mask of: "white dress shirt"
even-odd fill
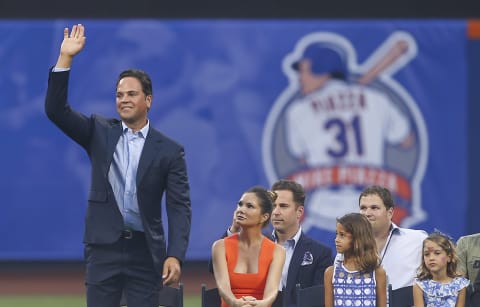
[[[301,227],[300,226],[297,232],[292,238],[285,241],[283,245],[283,248],[284,246],[286,252],[286,256],[282,272],[282,275],[281,280],[279,286],[279,291],[281,291],[286,287],[289,267],[296,245],[301,235],[302,231]],[[272,236],[274,239],[275,243],[278,243],[278,240],[274,230]]]
[[[381,263],[387,274],[388,279],[388,283],[392,284],[392,290],[413,285],[414,278],[416,277],[417,270],[421,264],[421,260],[423,255],[423,240],[427,237],[427,233],[422,230],[417,230],[401,228],[392,223],[392,225],[386,245],[380,253]]]

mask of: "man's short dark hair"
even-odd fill
[[[359,206],[360,204],[360,199],[365,196],[371,195],[375,195],[379,196],[382,200],[387,210],[391,208],[394,208],[394,202],[393,197],[391,193],[388,189],[381,186],[377,186],[373,185],[375,186],[370,186],[363,190],[360,195],[359,198]]]
[[[121,72],[117,80],[116,86],[118,87],[119,82],[124,78],[128,77],[132,77],[138,79],[142,87],[142,89],[145,95],[148,96],[153,94],[152,86],[152,82],[148,74],[145,72],[141,70],[135,69],[129,69],[122,72]]]
[[[281,179],[273,184],[271,188],[272,191],[285,190],[291,191],[293,195],[293,199],[296,204],[299,205],[304,206],[306,196],[305,193],[304,189],[302,185],[292,180],[285,179]]]

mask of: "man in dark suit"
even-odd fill
[[[326,268],[333,264],[332,252],[330,248],[309,237],[303,233],[300,225],[304,212],[305,193],[302,185],[294,181],[284,179],[274,183],[271,188],[277,195],[271,218],[271,222],[274,229],[271,239],[286,248],[286,257],[279,288],[286,306],[295,306],[296,302],[296,284],[300,284],[302,288],[323,284],[324,273]],[[239,227],[234,219],[232,224],[224,235],[226,236],[239,231]]]
[[[162,286],[178,283],[181,273],[181,264],[184,259],[188,244],[191,221],[191,210],[188,179],[183,147],[154,129],[147,117],[152,101],[152,85],[149,76],[141,70],[127,70],[121,73],[117,82],[116,95],[116,105],[120,120],[105,118],[98,115],[86,116],[72,109],[67,100],[70,67],[74,58],[85,46],[84,25],[74,25],[70,33],[66,27],[59,57],[55,66],[50,72],[45,107],[47,115],[63,132],[85,149],[92,163],[91,184],[86,215],[84,239],[85,246],[87,307],[119,307],[121,292],[125,292],[129,307],[158,307],[158,293]],[[161,213],[161,201],[166,192],[166,205],[169,229],[167,245],[164,235]]]

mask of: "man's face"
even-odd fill
[[[146,123],[148,109],[150,108],[152,99],[151,95],[146,96],[138,79],[133,77],[125,77],[120,80],[117,87],[116,102],[117,111],[121,118],[127,125],[143,127]]]
[[[383,232],[388,230],[390,226],[393,213],[393,208],[387,209],[384,204],[382,200],[377,194],[371,194],[361,197],[359,205],[360,213],[367,217],[371,224],[373,228],[374,234],[378,233]]]
[[[298,71],[299,80],[302,94],[307,95],[317,90],[322,87],[325,82],[329,79],[329,74],[313,74],[311,67],[311,61],[308,59],[304,59],[299,62]]]
[[[300,218],[302,217],[304,208],[303,206],[297,206],[293,199],[293,193],[288,190],[276,190],[277,198],[273,206],[273,210],[272,215],[271,222],[276,232],[292,235],[295,234],[299,227],[300,223]]]

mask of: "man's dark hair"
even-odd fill
[[[129,69],[120,73],[120,74],[117,80],[116,86],[118,87],[119,82],[124,78],[128,77],[132,77],[137,79],[140,83],[143,91],[146,96],[154,94],[153,93],[152,86],[152,82],[148,74],[145,72],[141,70],[135,69]]]
[[[304,189],[302,185],[292,180],[285,179],[281,179],[273,184],[271,188],[272,191],[285,190],[291,191],[293,195],[293,199],[296,204],[299,205],[304,206],[305,199],[306,197]]]
[[[371,195],[375,195],[379,196],[382,200],[387,210],[391,208],[394,208],[394,202],[393,197],[390,191],[386,188],[379,186],[372,186],[368,187],[362,191],[359,197],[359,205],[360,203],[360,199],[365,196]]]

